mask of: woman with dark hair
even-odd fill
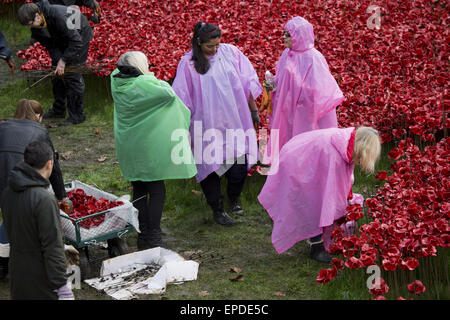
[[[30,142],[39,141],[49,144],[54,152],[54,147],[46,129],[40,125],[43,115],[43,109],[39,102],[32,100],[22,99],[19,102],[15,112],[14,119],[0,123],[0,195],[6,187],[8,175],[12,168],[23,160],[23,154],[26,147]],[[61,201],[69,202],[66,196],[62,174],[57,157],[55,157],[53,169],[49,179],[57,199]],[[0,228],[0,277],[6,276],[9,253],[9,246],[4,229],[3,224]]]
[[[173,83],[173,89],[185,104],[192,111],[190,131],[192,140],[191,146],[193,150],[198,172],[196,179],[200,184],[207,200],[213,211],[213,217],[216,222],[222,225],[231,225],[236,222],[224,211],[223,198],[221,193],[220,176],[225,175],[228,181],[227,191],[232,213],[242,215],[243,211],[238,200],[243,188],[248,169],[257,162],[257,144],[254,123],[259,126],[259,118],[257,108],[254,100],[261,94],[262,89],[255,71],[249,60],[239,49],[232,45],[220,43],[221,32],[218,26],[206,23],[200,22],[196,24],[191,42],[193,49],[182,57],[178,66],[176,77]],[[210,142],[213,136],[215,141]]]

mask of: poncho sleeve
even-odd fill
[[[193,85],[192,84],[191,70],[189,67],[189,56],[186,55],[181,59],[177,68],[176,76],[173,82],[172,87],[174,91],[177,95],[193,114],[194,111],[194,105],[192,102]]]
[[[308,115],[311,119],[310,120],[313,125],[313,129],[319,129],[318,122],[322,117],[340,104],[344,99],[343,94],[334,78],[329,70],[328,64],[323,56],[319,52],[319,55],[312,55],[312,62],[307,72],[304,80],[299,98],[298,103],[304,105],[308,111],[309,109]]]
[[[232,45],[227,45],[233,56],[236,62],[237,62],[238,70],[237,70],[248,102],[251,93],[253,98],[257,99],[262,92],[262,88],[257,74],[248,58],[236,47]]]

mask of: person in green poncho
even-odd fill
[[[149,69],[147,57],[141,51],[130,51],[120,56],[117,69],[111,73],[111,87],[114,104],[114,132],[117,158],[124,177],[132,183],[134,205],[139,211],[139,230],[137,245],[139,251],[154,247],[161,246],[162,242],[160,224],[166,192],[164,180],[169,179],[184,179],[193,177],[197,172],[188,137],[191,112],[177,96],[167,82],[157,79]]]

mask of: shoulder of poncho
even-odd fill
[[[355,128],[353,127],[349,127],[347,128],[337,128],[335,133],[331,136],[331,143],[336,150],[348,164],[349,160],[347,154],[347,150],[349,141],[352,133]]]
[[[192,57],[193,55],[192,50],[183,55],[180,59],[178,66],[191,67],[195,66],[194,65],[194,61],[192,61]]]
[[[220,47],[224,54],[230,54],[230,53],[238,57],[239,53],[242,53],[239,48],[231,44],[226,43],[222,43],[221,42]]]

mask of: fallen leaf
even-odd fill
[[[275,294],[276,296],[285,297],[286,295],[284,292],[279,291],[275,292]]]
[[[229,267],[229,272],[237,273],[241,273],[242,271],[242,269],[235,267],[231,267],[230,269]]]
[[[63,160],[68,160],[72,157],[73,153],[73,151],[69,151],[65,152],[60,154],[60,155]]]
[[[184,254],[190,256],[192,256],[194,254],[200,254],[204,252],[201,250],[197,250],[195,251],[185,251]]]
[[[102,130],[100,129],[95,129],[94,131],[94,135],[95,134],[99,135],[102,134]]]
[[[103,157],[103,156],[99,158],[96,160],[99,162],[104,162],[107,158],[108,157]]]
[[[244,276],[243,275],[239,275],[234,278],[230,278],[229,280],[235,282],[239,281],[243,281],[244,280]]]
[[[208,296],[211,294],[207,291],[200,291],[199,294],[199,296]]]
[[[200,195],[203,193],[201,191],[195,190],[191,190],[192,193],[196,195]]]

